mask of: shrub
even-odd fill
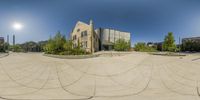
[[[64,45],[66,42],[66,40],[64,36],[63,37],[59,31],[54,38],[50,38],[47,43],[44,47],[44,49],[45,53],[52,54],[59,54],[59,53],[64,51],[65,50]]]
[[[72,48],[72,44],[73,44],[71,40],[66,40],[64,35],[63,37],[60,32],[58,32],[55,37],[49,39],[47,43],[44,47],[44,50],[46,54],[50,54],[63,55],[79,55],[88,54],[86,51],[80,48],[80,46],[79,44],[77,48]]]
[[[9,44],[7,43],[1,43],[0,41],[0,52],[6,52],[9,48]]]
[[[126,51],[130,50],[130,46],[131,48],[130,43],[130,42],[131,41],[127,42],[123,39],[119,39],[115,42],[114,46],[114,50],[119,51]]]
[[[18,44],[11,46],[12,51],[15,52],[22,52],[23,51],[20,45]]]
[[[153,52],[157,51],[155,48],[147,46],[146,43],[141,42],[136,44],[135,45],[134,49],[135,51],[146,52]]]

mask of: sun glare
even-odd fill
[[[14,29],[17,30],[21,30],[23,27],[23,25],[19,23],[14,23],[13,26]]]

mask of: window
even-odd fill
[[[81,33],[81,37],[85,36],[84,35],[82,31]]]
[[[84,36],[87,36],[87,31],[84,31]]]
[[[81,37],[87,36],[87,31],[83,31],[82,33],[81,31]]]
[[[83,48],[87,48],[87,41],[84,41],[81,43]]]
[[[76,40],[76,35],[74,35],[73,38],[73,40]]]
[[[77,32],[81,31],[79,30],[81,29],[77,29]]]

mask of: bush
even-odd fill
[[[127,42],[123,39],[120,39],[116,41],[114,45],[114,50],[119,51],[126,51],[130,50],[131,46],[130,47],[130,42],[131,41]]]
[[[136,44],[135,45],[134,49],[135,51],[146,52],[153,52],[157,51],[155,48],[147,46],[146,43],[141,42]]]
[[[9,44],[7,43],[0,43],[0,52],[6,52],[9,48]]]
[[[66,42],[65,36],[62,36],[60,32],[58,32],[54,38],[50,38],[44,48],[45,53],[52,54],[59,54],[65,50],[64,47],[64,45]]]
[[[187,51],[196,52],[200,52],[200,42],[196,41],[188,40],[184,42],[183,43],[181,49],[183,51]]]
[[[12,46],[11,45],[11,50],[14,52],[22,52],[23,50],[19,44],[17,44]]]
[[[77,48],[72,48],[72,44],[73,44],[71,40],[66,40],[64,35],[63,37],[60,32],[58,32],[55,37],[49,39],[47,43],[44,47],[44,50],[46,54],[50,54],[63,55],[79,55],[88,54],[86,51],[80,48],[80,46],[79,44]]]

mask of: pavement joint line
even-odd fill
[[[85,96],[85,95],[80,95],[81,94],[74,93],[66,89],[65,89],[65,87],[64,88],[59,75],[59,73],[58,73],[58,67],[56,66],[57,79],[58,78],[61,87],[66,92],[70,94],[75,95],[75,96],[84,96],[85,98],[81,98],[80,100],[82,100],[83,99],[84,100],[84,99],[92,99],[93,98],[93,96]],[[77,100],[77,99],[66,99],[66,100]],[[79,99],[78,100],[79,100]]]
[[[135,69],[141,65],[142,65],[143,61],[144,61],[150,56],[147,57],[144,59],[138,64],[137,64],[133,67],[132,67],[125,71],[113,74],[112,74],[108,76],[118,76],[118,75],[126,73],[134,69]],[[66,64],[73,67],[71,68],[75,68],[74,69],[79,71],[83,73],[85,73],[89,75],[103,77],[107,77],[108,75],[100,75],[88,73],[77,69],[72,65],[68,64]]]
[[[28,64],[24,64],[26,65],[21,68],[23,69],[16,69],[12,71],[8,71],[12,68],[16,68],[17,67],[13,67],[9,66],[9,67],[5,69],[5,63],[1,62],[0,63],[1,69],[3,69],[2,73],[0,73],[0,74],[7,75],[9,79],[9,73],[13,72],[15,74],[11,74],[11,78],[15,79],[16,80],[21,76],[25,77],[26,75],[30,73],[32,74],[41,67],[43,67],[44,75],[45,77],[40,80],[45,81],[45,83],[39,88],[42,88],[38,91],[43,90],[45,90],[44,86],[45,87],[50,79],[50,77],[54,77],[54,76],[50,76],[52,70],[56,69],[55,70],[57,75],[54,75],[56,76],[54,80],[59,80],[56,82],[59,82],[60,86],[59,88],[61,88],[66,92],[70,94],[76,96],[72,99],[68,98],[62,100],[84,100],[99,98],[104,98],[105,96],[108,100],[108,98],[116,99],[121,97],[138,96],[143,96],[143,93],[146,94],[146,89],[148,94],[149,90],[150,86],[151,87],[150,83],[155,82],[154,78],[156,79],[155,75],[157,75],[158,74],[154,74],[158,72],[159,76],[160,85],[164,86],[162,89],[168,90],[169,93],[172,93],[177,94],[182,96],[196,96],[200,97],[199,89],[198,84],[194,86],[190,82],[197,81],[198,81],[198,77],[192,78],[194,77],[189,74],[200,75],[194,72],[198,71],[198,67],[200,64],[196,62],[191,61],[192,57],[187,59],[188,58],[182,59],[174,58],[170,59],[166,57],[167,58],[163,60],[168,60],[163,62],[158,62],[161,60],[155,61],[159,58],[163,58],[162,57],[152,56],[148,56],[146,61],[142,62],[139,59],[140,63],[138,64],[134,64],[134,66],[135,70],[131,70],[121,74],[114,76],[110,76],[107,71],[108,70],[103,70],[99,72],[105,71],[106,73],[105,78],[109,78],[119,77],[125,74],[130,72],[131,73],[136,71],[138,75],[143,75],[143,78],[147,77],[146,78],[145,80],[148,80],[147,84],[146,81],[145,82],[145,86],[143,89],[143,84],[139,86],[138,90],[141,90],[133,93],[129,92],[128,93],[128,94],[123,92],[119,94],[101,94],[100,95],[96,94],[97,84],[97,80],[98,74],[94,74],[92,78],[92,79],[94,79],[93,93],[91,90],[91,95],[85,95],[78,90],[74,92],[73,87],[71,88],[73,89],[64,87],[64,83],[69,82],[67,81],[66,81],[64,75],[65,77],[66,73],[73,75],[75,74],[71,73],[68,73],[68,68],[72,68],[71,72],[79,72],[77,73],[82,75],[80,77],[76,77],[74,81],[69,84],[70,86],[75,84],[78,82],[82,82],[80,81],[83,77],[85,80],[86,74],[89,78],[90,73],[88,72],[92,71],[97,72],[94,70],[100,70],[98,69],[93,69],[89,71],[88,71],[92,66],[91,65],[85,66],[84,70],[78,68],[72,65],[74,64],[67,60],[60,61],[50,59],[51,62],[49,66],[47,59],[43,61],[35,62],[36,63],[42,62],[41,63],[47,62],[44,64],[48,65],[48,67],[43,65],[32,68],[35,67]],[[4,97],[5,96],[0,95],[0,99],[11,100],[42,100],[44,99],[20,99],[4,98],[6,97],[10,97],[9,94],[8,95]],[[23,82],[27,83],[24,77],[24,79],[20,80],[19,79],[19,83]],[[181,91],[181,90],[182,85],[187,91]],[[23,57],[23,54],[15,54],[15,56],[19,56]],[[171,87],[174,82],[176,85],[174,89]],[[61,100],[63,99],[50,99],[46,99],[43,100]],[[30,77],[32,79],[36,79],[40,76]],[[25,70],[30,71],[20,74],[20,71],[27,71]],[[194,68],[190,71],[186,70],[191,67],[192,68]],[[182,83],[182,79],[184,82],[184,80],[189,81],[185,83]],[[30,68],[35,71],[28,70],[26,69]],[[129,86],[131,85],[121,84],[125,86]],[[27,68],[23,68],[27,65],[29,67]],[[61,69],[65,67],[67,67],[67,69]],[[15,77],[12,77],[14,75],[19,75]],[[41,56],[34,56],[36,58]],[[55,66],[52,66],[51,63],[54,65],[55,62]],[[63,66],[56,66],[60,64]],[[181,70],[178,73],[177,70]],[[47,73],[46,74],[48,68],[48,74]],[[175,76],[173,78],[173,75],[177,75]],[[166,79],[170,79],[171,80],[166,80]],[[180,82],[179,78],[181,78]],[[25,84],[23,85],[27,85],[29,84]],[[11,56],[8,57],[12,57],[12,54]],[[189,75],[185,74],[188,73]],[[118,78],[117,79],[116,81],[118,81]],[[7,56],[6,59],[8,59]],[[1,60],[4,61],[4,59]],[[41,68],[40,71],[42,71]],[[24,56],[27,57],[29,56]],[[21,59],[24,60],[26,59]],[[130,67],[125,67],[128,68]],[[38,86],[40,85],[35,85]],[[20,86],[23,87],[25,86]],[[114,91],[117,92],[119,91]]]
[[[190,96],[196,96],[194,94],[182,93],[180,91],[177,91],[170,88],[166,85],[166,82],[165,83],[162,77],[161,73],[160,74],[159,76],[160,76],[160,79],[164,87],[168,90],[172,92],[180,95],[190,95]],[[158,71],[161,72],[161,71]],[[161,69],[160,69],[161,70]],[[165,69],[164,70],[165,70]]]
[[[3,68],[5,67],[2,67],[4,71],[7,75],[11,81],[12,81],[20,86],[28,88],[38,89],[40,88],[31,87],[21,83],[17,82],[17,80],[16,80],[12,77],[10,76],[8,72]],[[44,70],[48,68],[45,68],[40,74],[39,76],[27,83],[28,84],[32,83],[34,81],[47,70]]]

